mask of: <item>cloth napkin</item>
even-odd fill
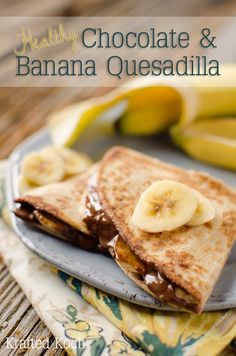
[[[120,355],[139,356],[148,355],[159,356],[179,356],[183,355],[208,356],[220,354],[225,356],[233,355],[234,338],[236,337],[236,309],[223,311],[205,312],[198,316],[187,313],[167,312],[155,310],[143,307],[124,301],[97,289],[50,266],[26,248],[9,226],[8,214],[4,194],[4,174],[6,163],[2,162],[0,166],[0,209],[2,218],[0,218],[0,252],[11,273],[23,290],[38,314],[55,336],[58,346],[62,345],[69,355],[91,355],[95,356],[104,355],[116,356]],[[43,348],[47,347],[47,340],[41,340]]]

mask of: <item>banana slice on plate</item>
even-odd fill
[[[18,189],[19,187],[19,192],[22,194],[27,192],[39,186],[37,185],[32,183],[27,180],[23,174],[20,174],[19,178]]]
[[[92,159],[91,161],[90,157],[83,153],[79,153],[71,149],[65,147],[55,146],[48,146],[42,150],[43,154],[47,155],[45,154],[52,152],[52,153],[57,155],[62,159],[64,167],[64,172],[65,176],[71,176],[80,173],[86,169],[92,164]]]
[[[65,174],[69,176],[77,174],[83,171],[89,167],[92,163],[92,161],[89,156],[83,153],[79,153],[68,148],[64,147],[57,147],[56,149],[59,155],[60,155],[64,162]]]
[[[142,193],[132,216],[132,223],[142,230],[152,233],[155,233],[174,230],[190,221],[198,207],[198,198],[191,188],[179,182],[171,180],[161,180],[153,183]]]
[[[28,182],[38,185],[44,185],[52,183],[57,182],[63,179],[65,173],[63,160],[57,153],[52,150],[46,152],[46,154],[43,149],[42,151],[29,153],[24,159],[22,163],[21,173],[25,177]]]
[[[193,190],[198,200],[198,205],[196,210],[193,216],[189,222],[188,221],[187,225],[192,226],[202,225],[203,224],[210,221],[214,218],[215,214],[215,209],[209,200],[199,192],[195,190]]]

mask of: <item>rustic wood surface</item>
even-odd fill
[[[4,265],[0,259],[0,347],[0,356],[17,355],[30,355],[28,356],[39,355],[51,356],[53,355],[62,356],[67,354],[63,350],[55,348],[55,344],[54,337],[45,325],[39,318],[19,286],[9,273],[5,265]],[[6,337],[15,338],[19,340],[28,338],[36,340],[49,340],[50,348],[46,350],[26,349],[12,349],[7,346]]]
[[[41,0],[0,0],[0,16],[68,16],[72,15],[95,16],[222,16],[236,16],[236,0],[179,0],[175,1],[149,0],[97,0],[59,0],[55,1]],[[26,137],[43,126],[48,114],[76,101],[107,92],[109,88],[88,88],[0,88],[0,158],[6,158],[15,146]],[[54,350],[55,342],[53,336],[36,314],[29,302],[2,262],[0,260],[0,356],[15,355],[65,355],[64,350]],[[28,337],[40,338],[44,337],[50,339],[51,345],[49,350],[22,350],[16,349],[12,350],[6,348],[6,338],[12,336],[24,339]],[[7,62],[10,51],[9,42],[1,49],[0,66]]]

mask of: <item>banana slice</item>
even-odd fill
[[[186,225],[193,226],[201,225],[213,219],[215,215],[215,209],[209,200],[199,192],[195,190],[193,190],[198,200],[198,205],[196,210],[193,216],[189,222]]]
[[[39,152],[32,152],[28,154],[25,158],[22,163],[22,170],[21,172],[28,182],[38,185],[45,185],[51,183],[60,181],[64,176],[64,164],[62,159],[56,152],[50,151],[45,152],[43,150]]]
[[[22,194],[27,192],[37,187],[38,186],[28,181],[22,173],[19,177],[19,185],[18,183],[19,192]]]
[[[142,194],[139,200],[132,216],[132,223],[141,229],[148,232],[155,233],[174,230],[190,221],[196,211],[198,204],[198,198],[191,188],[179,182],[171,180],[163,180],[152,183]]]
[[[92,163],[92,161],[89,156],[85,155],[87,154],[78,153],[75,151],[71,149],[63,147],[56,147],[57,152],[58,152],[62,159],[63,159],[64,163],[65,174],[69,176],[77,174],[83,171],[89,167]]]
[[[92,159],[91,161],[90,157],[85,154],[79,153],[71,149],[65,147],[55,146],[47,146],[42,150],[43,154],[46,154],[51,152],[58,155],[62,160],[64,165],[64,170],[65,176],[71,176],[80,173],[86,169],[92,164]]]

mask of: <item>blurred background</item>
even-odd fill
[[[58,0],[54,1],[44,0],[0,0],[0,16],[22,16],[22,23],[19,18],[19,26],[24,23],[23,16],[64,16],[68,17],[73,16],[207,16],[236,16],[236,0],[181,0],[177,1],[149,0],[142,1],[138,0]],[[26,137],[37,130],[44,125],[46,119],[49,114],[77,101],[90,97],[102,94],[111,90],[107,87],[101,88],[94,88],[90,87],[86,88],[0,88],[0,159],[7,157],[15,146]],[[14,44],[6,40],[8,33],[0,33],[0,38],[5,38],[5,41],[1,41],[0,60],[0,66],[6,66],[9,60],[10,55],[14,49]],[[229,42],[230,30],[226,25],[224,33],[225,40]]]

